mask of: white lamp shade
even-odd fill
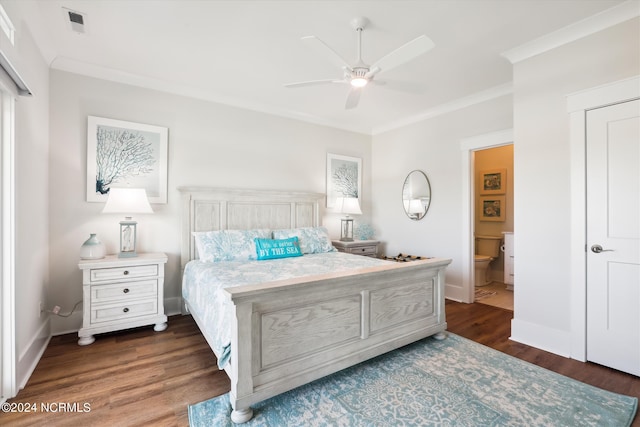
[[[344,197],[342,199],[341,208],[340,212],[347,214],[362,214],[360,207],[358,198]]]
[[[109,191],[109,196],[102,212],[103,213],[122,213],[126,214],[143,213],[153,213],[146,194],[146,190],[141,188],[111,188]]]

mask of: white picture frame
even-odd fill
[[[337,197],[351,197],[360,198],[362,190],[362,159],[356,157],[327,153],[326,189],[327,208],[334,208]]]
[[[109,188],[145,188],[150,203],[167,204],[168,138],[168,128],[100,117],[88,116],[87,141],[87,169],[86,196],[88,202],[106,202]]]

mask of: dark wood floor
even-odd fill
[[[143,425],[166,426],[188,426],[187,406],[227,392],[230,386],[225,373],[217,370],[213,355],[192,319],[187,316],[174,316],[169,319],[169,329],[157,334],[150,327],[98,336],[94,344],[84,347],[78,346],[75,334],[54,337],[25,388],[10,403],[35,404],[38,413],[0,413],[0,425],[21,426],[138,426]],[[509,340],[512,311],[481,304],[463,304],[447,301],[446,312],[450,331],[498,350],[584,382],[618,393],[640,397],[640,378],[597,365],[568,359],[520,344]],[[41,403],[73,408],[74,403],[83,411],[85,402],[90,405],[90,411],[45,413],[40,410]],[[640,425],[637,415],[633,426]]]

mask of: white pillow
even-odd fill
[[[200,260],[207,262],[257,260],[256,252],[255,238],[271,238],[271,230],[265,229],[256,229],[254,230],[223,230],[203,232],[193,232],[195,239],[196,246]]]
[[[325,227],[305,227],[293,229],[275,230],[273,234],[274,239],[283,239],[293,237],[298,237],[301,249],[304,254],[323,253],[336,251],[331,242],[328,231]]]

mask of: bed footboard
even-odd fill
[[[230,367],[232,415],[233,422],[245,422],[252,417],[250,405],[423,338],[443,332],[446,328],[444,304],[444,272],[451,259],[434,259],[367,268],[354,272],[333,274],[224,289],[235,306],[235,316]]]

